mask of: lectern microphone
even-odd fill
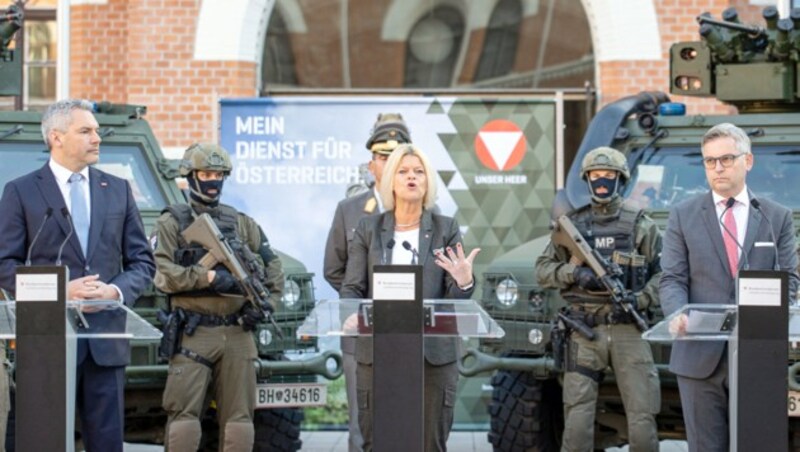
[[[419,260],[419,255],[417,249],[412,246],[408,241],[403,241],[402,244],[403,248],[412,253],[412,258],[411,265],[417,265],[417,264]]]
[[[394,238],[391,238],[388,242],[383,252],[382,260],[381,264],[385,265],[389,263],[387,257],[387,251],[391,252],[396,242]]]
[[[47,220],[52,216],[53,210],[51,207],[48,207],[42,221],[29,246],[26,256],[25,266],[31,266],[31,256],[33,248],[40,235]]]
[[[61,210],[62,215],[64,216],[68,223],[69,227],[69,231],[66,237],[60,246],[58,251],[57,258],[54,265],[61,266],[61,260],[63,249],[66,244],[70,239],[74,232],[74,228],[72,223],[72,219],[69,211],[65,206]]]
[[[780,270],[779,256],[778,251],[778,244],[774,232],[773,226],[768,216],[764,214],[761,208],[760,202],[755,197],[750,200],[751,205],[756,209],[767,222],[769,227],[770,234],[772,241],[774,253],[774,263],[773,270],[777,271]]]

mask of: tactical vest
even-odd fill
[[[643,288],[647,281],[648,266],[643,256],[637,254],[635,239],[637,222],[642,214],[641,209],[636,209],[623,203],[619,208],[617,217],[597,222],[589,205],[568,215],[589,245],[610,262],[615,261],[622,269],[624,273],[621,279],[626,288],[638,292]],[[562,297],[567,301],[573,302],[606,303],[610,301],[608,291],[586,291],[575,284],[561,291]]]
[[[172,296],[172,304],[177,307],[181,307],[188,310],[205,314],[224,315],[238,311],[246,300],[221,296],[209,288],[178,293]],[[165,208],[161,214],[168,212],[177,220],[179,226],[178,245],[173,257],[176,264],[187,267],[198,264],[207,251],[200,245],[187,243],[180,233],[190,226],[197,215],[189,204],[174,204]],[[240,236],[239,219],[240,215],[236,209],[223,203],[207,211],[223,236],[229,241],[237,240],[247,244],[247,237]],[[220,312],[221,305],[226,308]],[[220,299],[224,299],[222,304]]]

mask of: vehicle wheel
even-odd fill
[[[15,386],[10,381],[10,403],[8,416],[5,443],[5,450],[8,452],[15,452]]]
[[[789,450],[793,452],[800,452],[800,419],[794,418],[789,418]]]
[[[278,452],[294,452],[300,450],[302,443],[300,439],[300,430],[304,415],[301,408],[276,408],[265,410],[257,410],[254,415],[255,433],[254,451],[261,452],[273,451]]]
[[[488,439],[495,452],[516,451],[528,451],[539,452],[558,451],[564,424],[561,393],[561,387],[556,380],[537,380],[530,372],[514,371],[498,371],[493,377],[491,382],[493,387],[492,399],[489,410],[491,418],[490,430],[488,434]]]

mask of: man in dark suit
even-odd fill
[[[62,261],[68,268],[71,279],[67,286],[67,297],[74,300],[116,300],[131,307],[142,291],[151,283],[156,268],[129,182],[90,167],[99,160],[99,126],[92,113],[92,104],[82,100],[63,100],[49,106],[42,119],[42,132],[51,154],[50,160],[42,168],[8,183],[0,200],[0,275],[0,287],[12,292],[15,288],[15,268],[25,262],[27,250],[38,228],[42,225],[42,231],[31,255],[32,265],[52,265],[56,260],[59,246],[74,228],[73,234],[63,249]],[[81,418],[82,437],[87,451],[122,451],[124,424],[124,368],[131,358],[127,340],[80,339],[78,343],[76,402]],[[103,321],[87,312],[89,323]],[[48,209],[55,214],[44,222]],[[69,209],[70,215],[61,214]]]
[[[797,259],[791,210],[762,197],[754,202],[755,195],[747,190],[746,175],[755,164],[750,141],[746,133],[732,124],[724,123],[711,128],[702,138],[702,155],[710,192],[691,198],[677,205],[671,210],[663,242],[661,264],[660,301],[666,315],[672,314],[688,303],[735,304],[736,274],[746,261],[751,270],[774,269],[777,249],[778,268],[790,274],[789,293],[792,299],[798,288]],[[725,342],[699,341],[676,341],[673,345],[669,370],[677,374],[690,451],[727,451],[729,443],[728,410],[728,366]],[[679,316],[670,327],[676,334],[685,331],[686,316]],[[731,198],[735,200],[731,208],[726,208]]]
[[[359,221],[366,216],[377,214],[383,211],[377,189],[380,185],[383,168],[388,157],[399,144],[410,143],[409,131],[400,114],[386,113],[379,114],[366,147],[373,154],[369,164],[369,170],[375,180],[375,185],[362,193],[350,197],[340,202],[337,206],[326,244],[324,259],[324,277],[337,292],[341,289],[348,258],[348,248]],[[356,395],[356,381],[355,338],[341,337],[341,344],[348,402],[349,424],[349,432],[348,451],[353,452],[361,452],[363,439],[358,426],[358,409]]]

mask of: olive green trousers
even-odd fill
[[[166,441],[169,452],[196,451],[201,438],[200,420],[211,397],[215,401],[220,429],[219,450],[230,451],[252,451],[254,437],[253,419],[255,404],[256,373],[253,363],[257,356],[253,334],[236,326],[198,327],[192,336],[183,335],[181,347],[196,353],[212,363],[211,367],[179,354],[171,358],[166,386],[163,397],[163,406],[168,415]]]
[[[655,367],[650,345],[641,338],[641,334],[633,324],[598,325],[593,330],[596,335],[595,341],[589,341],[575,332],[571,334],[567,357],[568,370],[565,374],[563,391],[565,424],[561,451],[578,452],[590,452],[594,450],[594,426],[599,383],[591,378],[572,369],[572,364],[596,371],[602,371],[612,367],[623,403],[627,419],[627,432],[622,432],[627,438],[630,452],[657,452],[659,448],[655,418],[660,409],[660,390],[658,373]]]

